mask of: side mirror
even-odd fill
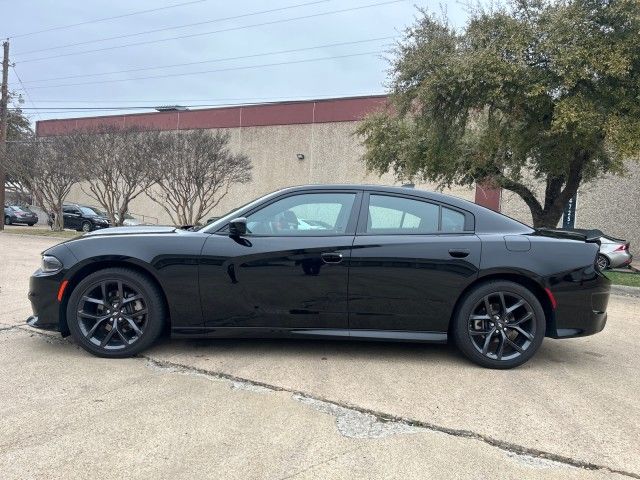
[[[244,217],[239,217],[230,221],[229,226],[229,236],[233,237],[237,237],[244,236],[247,231],[247,219]]]

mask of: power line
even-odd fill
[[[29,87],[32,89],[55,88],[76,86],[102,84],[131,81],[187,76],[240,70],[260,68],[285,65],[296,64],[327,60],[346,58],[369,55],[381,54],[383,51],[371,51],[359,53],[349,54],[316,58],[282,62],[278,62],[266,64],[253,65],[201,71],[148,76],[142,77],[136,77],[125,79],[117,79],[97,81],[63,84],[39,86]]]
[[[329,15],[354,11],[408,1],[406,0],[387,0],[389,1],[380,2],[361,6],[318,13],[284,19],[276,20],[249,25],[233,27],[212,31],[178,36],[132,43],[75,52],[71,52],[62,54],[23,60],[18,63],[26,63],[84,54],[112,50],[134,46],[146,45],[180,39],[211,35],[220,33],[283,23]]]
[[[76,78],[81,78],[110,75],[135,72],[141,71],[154,70],[211,63],[268,56],[327,48],[341,46],[360,44],[393,39],[393,36],[381,37],[354,41],[326,44],[309,47],[283,50],[231,57],[226,57],[208,60],[192,62],[173,64],[150,67],[145,67],[116,71],[54,77],[37,80],[31,80],[24,82],[28,84]]]
[[[40,118],[40,114],[35,104],[31,98],[22,81],[15,67],[15,65],[11,65],[12,68],[15,75],[23,89],[28,100],[30,101],[37,116]]]
[[[115,36],[67,44],[50,47],[17,53],[18,56],[45,51],[49,51],[76,46],[84,45],[106,41],[127,38],[170,30],[179,29],[208,24],[243,18],[292,9],[333,1],[334,0],[314,0],[314,1],[283,7],[270,9],[227,17],[187,24],[150,30]]]
[[[85,21],[73,24],[47,28],[46,29],[18,34],[7,37],[11,39],[27,36],[70,28],[88,24],[102,22],[110,20],[128,17],[158,11],[170,9],[193,4],[205,2],[209,0],[194,0],[192,1],[151,9],[136,11],[131,13]]]
[[[159,105],[178,104],[186,106],[187,103],[211,102],[244,101],[242,102],[255,101],[292,100],[297,99],[317,100],[323,98],[342,98],[385,95],[385,93],[378,93],[364,92],[352,93],[341,93],[317,95],[310,95],[258,97],[229,97],[201,99],[180,99],[144,100],[134,100],[130,99],[126,100],[84,100],[72,99],[68,100],[60,99],[47,100],[41,99],[37,101],[41,103],[82,103],[91,104],[144,103],[150,103],[155,106]],[[71,108],[80,108],[78,107],[43,107],[46,108],[58,108],[62,109]]]

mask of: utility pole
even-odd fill
[[[5,190],[6,174],[4,170],[4,159],[6,152],[6,148],[8,121],[8,79],[9,57],[9,42],[7,38],[3,43],[2,78],[0,108],[0,203],[3,207],[3,213],[0,217],[0,231],[4,229],[4,216]]]

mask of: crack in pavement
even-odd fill
[[[306,392],[245,378],[219,371],[214,371],[169,361],[157,359],[148,355],[140,354],[134,357],[146,361],[148,366],[182,374],[197,375],[231,382],[232,387],[257,392],[286,392],[292,394],[294,399],[310,405],[316,409],[336,416],[338,428],[342,435],[345,429],[339,416],[353,414],[364,415],[370,426],[364,433],[346,435],[358,438],[368,437],[372,427],[376,436],[381,424],[389,424],[392,433],[410,433],[420,429],[481,442],[505,452],[511,456],[517,456],[526,461],[542,461],[553,462],[564,466],[621,475],[640,480],[640,474],[595,463],[587,462],[566,456],[501,440],[487,435],[468,430],[451,428],[420,420],[395,415],[325,398]],[[39,331],[23,325],[17,325],[0,329],[1,332],[15,329],[37,334],[51,340],[76,345],[70,340]],[[347,429],[347,433],[353,433]]]
[[[377,422],[384,424],[391,424],[401,432],[408,432],[419,429],[437,432],[455,437],[478,441],[506,452],[512,456],[517,455],[526,461],[531,459],[552,462],[565,466],[594,471],[599,471],[626,476],[631,478],[640,479],[640,474],[590,462],[583,461],[562,455],[505,441],[483,434],[468,430],[450,428],[424,421],[395,415],[370,409],[347,403],[336,401],[293,389],[244,378],[224,372],[213,371],[169,361],[156,359],[147,355],[138,355],[137,357],[146,360],[151,367],[170,370],[175,373],[196,374],[236,383],[258,387],[262,390],[291,393],[296,399],[313,406],[317,409],[337,416],[348,411],[372,418]]]

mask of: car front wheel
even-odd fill
[[[597,264],[598,268],[602,271],[607,269],[610,267],[610,263],[608,258],[604,255],[600,254],[598,254],[597,259]]]
[[[11,225],[12,223],[11,218],[9,216],[5,216],[4,223],[6,225]]]
[[[120,358],[132,356],[147,348],[158,338],[162,331],[166,315],[162,295],[157,286],[145,276],[135,271],[121,268],[110,268],[93,273],[84,278],[74,289],[69,299],[67,310],[67,321],[70,332],[77,343],[89,352],[102,357]]]
[[[454,319],[454,336],[457,345],[464,355],[476,363],[484,367],[500,369],[512,368],[523,364],[533,356],[542,343],[545,333],[546,322],[543,308],[537,298],[530,290],[519,284],[507,281],[492,281],[478,286],[465,295]]]
[[[81,230],[86,233],[92,231],[92,226],[90,222],[83,222],[82,225]]]

